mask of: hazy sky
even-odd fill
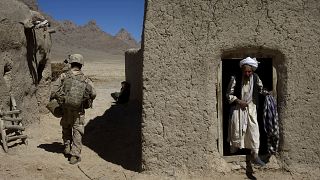
[[[98,26],[104,31],[113,35],[115,35],[121,28],[125,28],[137,41],[141,41],[141,36],[143,20],[144,10],[144,0],[38,0],[38,2],[40,9],[50,15],[55,19],[60,21],[63,20],[70,20],[78,25],[82,25],[86,24],[89,20],[96,20]]]

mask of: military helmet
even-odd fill
[[[84,63],[83,56],[80,54],[73,54],[69,56],[69,63],[78,63],[82,65],[84,65]]]

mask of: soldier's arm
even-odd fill
[[[93,83],[91,79],[87,78],[86,81],[92,88],[92,92],[91,97],[93,99],[95,99],[97,94],[96,95],[96,91]]]
[[[58,78],[56,81],[52,82],[51,87],[51,92],[50,99],[54,98],[55,94],[57,93],[61,86],[64,79],[65,79],[66,75],[65,73],[62,73]]]

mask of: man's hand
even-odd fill
[[[238,105],[239,103],[240,108],[243,110],[247,107],[248,107],[248,103],[242,100],[237,99],[236,101]]]
[[[270,95],[272,95],[274,93],[271,91],[266,90],[268,89],[264,89],[261,94],[265,96]]]

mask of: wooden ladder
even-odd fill
[[[10,111],[6,111],[4,112],[0,111],[0,126],[1,140],[3,148],[5,152],[8,152],[8,142],[15,141],[13,140],[21,139],[24,144],[27,144],[27,135],[24,135],[23,132],[25,129],[25,127],[23,127],[21,122],[22,118],[18,116],[20,116],[21,110],[16,109],[16,102],[13,96],[10,96],[11,102],[11,106],[12,106]]]

